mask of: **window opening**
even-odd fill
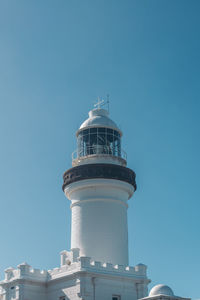
[[[113,295],[112,298],[112,300],[121,300],[121,296],[119,295]]]

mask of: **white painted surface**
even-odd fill
[[[103,264],[99,262],[92,262],[90,258],[86,257],[80,257],[77,261],[70,264],[63,265],[59,268],[47,271],[41,271],[36,269],[32,269],[28,264],[20,264],[17,269],[11,269],[5,274],[9,276],[9,280],[6,279],[0,283],[0,299],[3,300],[56,300],[60,300],[60,297],[65,297],[66,300],[76,300],[80,299],[89,300],[112,300],[112,295],[120,295],[122,300],[135,300],[139,297],[143,297],[147,295],[147,286],[149,282],[146,275],[146,266],[142,265],[138,265],[134,267],[128,267],[120,265],[116,266],[107,263]],[[73,257],[73,253],[66,252],[65,254]],[[63,255],[65,251],[63,251],[61,255]]]
[[[149,296],[164,295],[170,296],[174,296],[174,294],[172,290],[169,286],[163,284],[159,284],[155,286],[150,290]]]
[[[134,192],[133,186],[125,182],[111,179],[93,179],[89,180],[84,180],[68,185],[65,190],[65,194],[71,200],[72,218],[71,247],[71,251],[61,251],[61,266],[49,271],[34,269],[26,263],[20,264],[17,269],[9,268],[5,270],[5,279],[0,282],[0,300],[61,300],[63,296],[65,300],[112,300],[112,296],[119,295],[121,300],[136,300],[140,298],[148,300],[175,300],[186,299],[175,297],[169,287],[154,287],[151,292],[151,296],[147,297],[148,291],[147,287],[149,282],[146,273],[147,266],[139,264],[134,267],[128,267],[128,240],[127,217],[127,202]],[[122,134],[115,123],[108,116],[108,112],[102,109],[94,109],[89,114],[89,118],[81,125],[80,129],[91,127],[106,127],[116,129]],[[124,165],[123,161],[119,159],[111,157],[98,156],[87,158],[79,163],[111,163]],[[161,292],[168,296],[156,295]]]
[[[108,116],[108,111],[107,111],[103,109],[94,109],[89,112],[89,118],[84,121],[80,127],[79,130],[82,130],[91,127],[103,127],[115,129],[121,133],[121,132],[115,122],[111,120]]]
[[[162,284],[158,284],[151,289],[148,297],[145,297],[139,300],[192,300],[189,298],[184,298],[177,296],[175,296],[172,290],[169,286]]]
[[[77,158],[72,160],[72,165],[73,167],[79,165],[92,164],[99,163],[103,163],[120,165],[125,167],[127,163],[126,162],[126,158],[125,154],[123,159],[123,157],[119,157],[110,155],[98,154],[92,154],[94,155],[90,155],[81,157],[77,157]]]
[[[128,265],[128,239],[127,216],[127,201],[135,191],[131,184],[117,180],[109,179],[91,179],[89,180],[82,180],[69,185],[66,187],[65,192],[66,196],[71,200],[72,219],[71,228],[71,248],[80,248],[80,256],[89,256],[94,260],[116,264]]]

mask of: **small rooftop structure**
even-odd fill
[[[192,300],[189,298],[184,298],[174,295],[174,293],[172,289],[168,286],[163,284],[159,284],[155,286],[150,290],[149,295],[148,297],[144,297],[144,298],[138,300]]]
[[[163,295],[170,296],[174,296],[174,294],[172,290],[169,286],[163,284],[159,284],[155,286],[150,290],[149,296],[151,297],[152,296]]]

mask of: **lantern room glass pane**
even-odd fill
[[[90,128],[90,134],[97,134],[97,128]]]
[[[113,136],[113,129],[111,129],[107,128],[107,134],[112,134]]]
[[[98,128],[98,133],[105,133],[106,132],[106,128]]]
[[[86,129],[80,132],[77,139],[78,153],[78,157],[81,157],[91,155],[99,154],[112,155],[121,157],[121,137],[118,131],[111,129],[107,128],[103,128],[99,127],[101,128],[92,128]]]

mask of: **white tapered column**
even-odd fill
[[[128,265],[128,240],[127,217],[127,201],[132,195],[134,191],[134,187],[130,184],[119,180],[109,179],[91,179],[87,180],[81,180],[68,185],[64,190],[66,195],[71,201],[72,216],[71,239],[71,248],[80,248],[80,256],[88,256],[97,261],[119,264]]]

